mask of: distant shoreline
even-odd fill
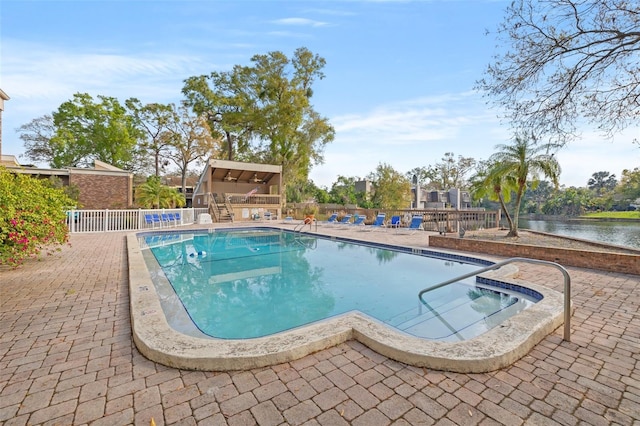
[[[628,222],[633,223],[640,222],[640,218],[626,218],[604,217],[566,216],[550,215],[530,214],[525,215],[520,215],[519,219],[534,220],[557,221],[561,222],[584,221],[618,222]]]

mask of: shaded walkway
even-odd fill
[[[562,342],[560,329],[537,345],[529,354],[509,368],[486,374],[462,374],[431,371],[407,366],[381,356],[357,342],[349,342],[290,363],[243,372],[224,373],[181,371],[150,362],[140,355],[131,341],[124,233],[72,235],[71,245],[56,255],[28,263],[19,270],[0,269],[0,424],[61,424],[148,425],[152,416],[157,424],[219,424],[240,425],[319,424],[323,425],[450,424],[547,424],[639,425],[640,417],[640,277],[571,268],[575,311],[572,321],[572,343]],[[345,230],[329,231],[355,237],[424,246],[426,236]],[[536,266],[523,265],[518,278],[553,287],[562,292],[560,273]]]

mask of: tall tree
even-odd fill
[[[89,94],[76,93],[72,100],[63,103],[53,115],[56,132],[50,143],[56,148],[52,163],[52,167],[77,166],[91,166],[95,158],[120,168],[129,170],[133,168],[134,153],[141,135],[140,130],[136,127],[133,119],[126,111],[116,98],[99,95],[97,104]]]
[[[159,176],[161,168],[163,164],[163,158],[168,155],[168,139],[162,135],[169,130],[172,120],[174,111],[171,105],[155,103],[151,103],[144,105],[136,98],[131,98],[125,101],[125,104],[131,113],[135,121],[136,126],[143,130],[145,137],[140,144],[142,149],[150,153],[154,160],[154,164],[155,176]]]
[[[446,152],[440,162],[428,168],[427,173],[432,185],[441,190],[448,190],[454,188],[464,188],[468,186],[467,176],[470,172],[475,167],[476,163],[473,158],[460,156],[456,158],[453,152]]]
[[[622,176],[619,184],[616,188],[616,193],[627,202],[637,202],[638,199],[640,199],[640,168],[635,168],[632,170],[626,169],[622,171]]]
[[[19,127],[20,138],[24,142],[25,152],[25,156],[30,160],[36,162],[42,162],[51,163],[54,156],[54,148],[50,142],[55,133],[55,127],[52,116],[48,114],[41,117],[35,118],[30,122]]]
[[[98,95],[98,103],[88,94],[76,93],[72,99],[63,103],[52,115],[52,122],[47,115],[22,127],[22,139],[29,142],[27,156],[35,160],[48,162],[52,168],[91,166],[96,159],[106,162],[122,169],[131,170],[135,167],[137,145],[142,135],[136,126],[133,118],[115,98]]]
[[[299,183],[305,181],[312,166],[322,162],[324,146],[333,140],[334,130],[327,120],[313,109],[310,100],[313,94],[312,86],[315,81],[324,77],[322,70],[326,61],[305,48],[298,48],[291,59],[277,51],[252,57],[250,66],[236,65],[231,71],[190,78],[185,81],[183,92],[187,98],[186,102],[197,114],[205,114],[212,128],[218,130],[225,135],[225,153],[228,159],[241,159],[282,165],[285,192],[288,183]]]
[[[398,172],[389,165],[381,162],[377,167],[368,177],[373,183],[374,190],[372,198],[372,203],[374,208],[392,209],[398,209],[407,208],[411,203],[411,182],[402,174]]]
[[[229,72],[213,72],[208,75],[194,76],[186,79],[182,91],[186,98],[185,104],[192,108],[197,115],[206,117],[211,130],[224,135],[225,144],[223,154],[227,160],[236,160],[236,155],[245,153],[248,149],[254,125],[254,119],[255,107],[250,93],[248,93],[249,83],[247,76],[247,68],[237,65]]]
[[[612,191],[617,185],[617,181],[615,175],[609,173],[605,171],[601,171],[592,174],[592,176],[588,181],[588,188],[596,193],[597,196],[601,196],[604,191]]]
[[[354,177],[348,177],[339,175],[329,191],[330,198],[331,197],[330,202],[344,205],[349,204],[358,204],[358,197],[355,190],[355,182],[361,179]]]
[[[640,5],[635,0],[514,0],[507,8],[504,20],[497,30],[498,46],[505,47],[487,68],[485,78],[477,82],[477,87],[485,91],[496,105],[506,110],[507,117],[516,128],[525,128],[540,136],[547,135],[562,143],[576,136],[577,121],[585,118],[609,136],[631,124],[636,124],[640,109],[640,68],[637,63],[640,46]]]
[[[175,111],[172,104],[172,119],[169,125],[169,131],[164,132],[163,139],[166,140],[166,145],[172,149],[167,155],[170,160],[175,163],[181,176],[182,193],[186,193],[186,181],[189,165],[211,157],[216,157],[221,150],[221,137],[215,138],[214,137],[206,119],[202,116],[195,115],[187,106],[183,104]]]
[[[531,188],[537,187],[541,175],[550,179],[553,185],[557,188],[561,169],[553,153],[549,153],[552,146],[548,144],[538,144],[535,138],[522,135],[516,135],[513,145],[502,144],[495,147],[500,151],[493,154],[489,160],[493,166],[491,174],[512,180],[515,188],[515,203],[511,226],[507,236],[517,238],[520,206],[523,196],[527,188],[527,182],[531,179]]]
[[[324,147],[334,139],[334,130],[327,120],[314,110],[310,102],[313,93],[312,86],[315,80],[324,78],[322,71],[325,64],[324,59],[305,48],[298,48],[290,60],[281,52],[270,52],[264,55],[255,55],[252,59],[254,66],[250,68],[250,81],[254,82],[252,91],[256,96],[256,104],[259,112],[256,116],[256,135],[267,145],[262,149],[266,155],[263,161],[283,166],[284,184],[307,179],[309,171],[314,164],[322,163]]]

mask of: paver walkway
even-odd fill
[[[560,328],[509,368],[485,374],[462,374],[433,371],[407,366],[382,356],[354,341],[285,364],[243,372],[197,372],[172,369],[144,359],[133,345],[130,328],[126,251],[124,233],[72,235],[71,245],[58,254],[28,263],[18,270],[0,269],[0,423],[6,425],[42,424],[61,425],[149,425],[152,418],[156,424],[203,425],[389,425],[490,425],[494,424],[567,425],[640,425],[640,277],[571,268],[575,311],[572,321],[572,342],[562,342]],[[556,271],[524,264],[518,277],[562,290],[562,281]],[[425,246],[425,237],[421,234],[410,236],[359,232],[358,237]],[[357,231],[339,230],[342,235]]]

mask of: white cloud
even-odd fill
[[[190,70],[194,70],[199,62],[197,58],[191,56],[169,55],[121,55],[109,52],[101,53],[93,53],[74,52],[50,46],[21,43],[5,43],[4,68],[2,85],[11,91],[16,96],[33,97],[57,97],[62,94],[79,91],[82,87],[100,90],[109,89],[103,94],[109,95],[124,85],[129,86],[134,81],[140,84],[178,75],[188,76]],[[21,55],[11,53],[18,50],[22,51]]]
[[[302,26],[319,27],[326,26],[329,24],[326,22],[313,20],[311,19],[295,17],[290,18],[285,18],[279,19],[272,21],[272,23],[281,25],[296,26]]]

